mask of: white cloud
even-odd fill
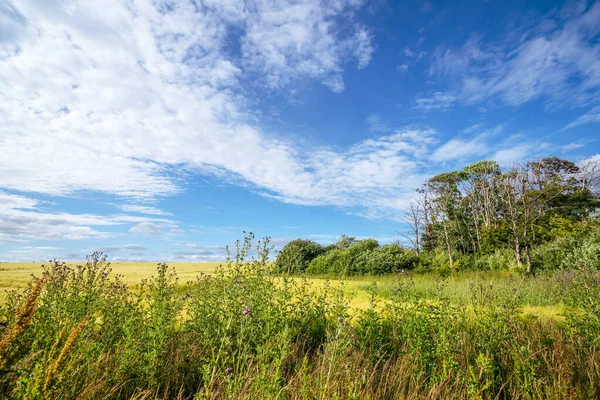
[[[460,49],[448,48],[440,48],[436,51],[430,73],[446,81],[458,83],[451,88],[451,94],[457,96],[461,101],[469,104],[487,101],[492,99],[511,106],[517,106],[536,99],[542,99],[551,107],[565,106],[576,107],[596,102],[600,85],[600,43],[593,39],[600,33],[600,3],[596,2],[588,9],[581,8],[568,14],[551,14],[534,26],[523,31],[513,32],[504,43],[484,43],[481,37],[473,36]]]
[[[122,210],[126,212],[131,212],[143,214],[154,215],[161,215],[168,216],[172,215],[172,214],[151,206],[147,206],[132,204],[124,204],[117,206]]]
[[[129,231],[132,233],[142,235],[158,235],[162,233],[163,227],[158,224],[150,222],[142,222],[132,227]]]
[[[371,36],[365,28],[359,25],[353,28],[355,33],[346,37],[341,34],[341,28],[336,20],[341,14],[348,18],[360,7],[360,2],[346,1],[327,2],[307,0],[286,1],[262,1],[248,4],[244,22],[246,31],[241,42],[241,48],[246,66],[266,76],[268,84],[272,87],[279,88],[304,77],[320,80],[334,92],[343,92],[344,86],[341,73],[343,60],[352,57],[356,59],[358,68],[363,69],[369,64],[374,50],[371,44]]]
[[[0,191],[0,242],[9,242],[13,243],[26,242],[33,240],[68,240],[99,239],[111,237],[114,233],[102,230],[102,227],[114,227],[122,225],[152,221],[165,225],[173,225],[171,221],[164,219],[140,217],[128,215],[114,215],[102,216],[90,214],[51,213],[40,210],[41,203],[33,199]]]
[[[409,65],[405,63],[406,64],[400,64],[396,66],[396,70],[402,74],[404,74],[408,71]]]
[[[457,100],[455,96],[447,93],[435,92],[429,97],[418,97],[415,101],[414,108],[420,110],[428,112],[434,110],[445,111],[449,109],[454,105]]]
[[[561,150],[566,152],[575,150],[581,148],[585,147],[585,144],[581,143],[573,142],[566,145],[560,146],[560,148]]]
[[[503,129],[503,125],[499,125],[493,129],[481,132],[471,139],[457,138],[452,139],[437,148],[432,155],[430,159],[437,161],[444,161],[460,159],[472,159],[480,157],[490,153],[494,146],[489,141],[490,138],[500,133]],[[464,132],[472,133],[482,128],[482,124],[477,124],[467,128]]]
[[[493,159],[498,162],[502,166],[509,167],[516,162],[523,161],[521,160],[531,159],[534,153],[535,149],[534,145],[530,143],[519,145],[512,147],[499,150],[493,155]]]
[[[148,247],[142,245],[136,244],[127,244],[120,247],[124,248],[123,249],[135,251],[143,251],[148,250]]]
[[[590,123],[600,123],[600,105],[594,107],[590,110],[577,118],[572,122],[565,126],[562,130],[569,129],[583,124]]]
[[[261,193],[295,203],[353,206],[367,200],[366,194],[379,190],[393,196],[404,189],[395,179],[416,166],[409,156],[398,154],[421,146],[393,135],[379,142],[389,149],[373,148],[372,153],[357,151],[364,143],[347,150],[319,148],[314,151],[260,132],[242,94],[240,72],[252,75],[252,67],[268,67],[266,79],[277,87],[305,77],[324,81],[335,90],[343,89],[342,66],[349,57],[357,59],[359,68],[365,67],[372,54],[369,31],[355,23],[351,36],[343,36],[338,14],[350,16],[357,10],[357,2],[316,3],[299,1],[290,9],[279,3],[260,2],[245,10],[234,2],[215,2],[194,13],[191,3],[183,2],[165,7],[140,0],[125,7],[113,2],[108,11],[105,4],[73,2],[68,9],[37,2],[19,2],[19,11],[25,21],[18,34],[19,51],[0,59],[0,119],[0,140],[2,187],[14,190],[66,196],[82,191],[100,191],[134,199],[147,199],[179,193],[180,181],[173,172],[213,174],[224,180],[251,186]],[[166,215],[161,210],[134,202],[123,206],[123,211]],[[230,47],[230,32],[241,29],[240,59]],[[337,176],[330,176],[327,156],[336,160]],[[11,47],[3,42],[4,51]]]

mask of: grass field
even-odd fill
[[[1,284],[4,289],[30,287],[22,296],[7,295],[0,304],[0,398],[98,399],[105,398],[140,399],[172,399],[271,398],[275,399],[444,398],[487,399],[500,398],[600,398],[600,274],[590,271],[556,273],[551,275],[522,276],[508,272],[456,272],[445,278],[432,274],[406,273],[376,277],[364,276],[339,279],[335,276],[279,276],[271,274],[273,265],[264,260],[230,265],[221,271],[216,263],[173,263],[171,267],[149,263],[116,263],[110,266],[98,259],[75,271],[72,264],[52,263],[43,278],[29,282],[31,274],[42,276],[40,263],[2,264]],[[147,284],[130,290],[147,277]],[[212,276],[194,279],[200,273]]]
[[[43,263],[37,262],[26,262],[16,263],[0,262],[0,304],[5,298],[5,294],[6,290],[10,290],[24,288],[31,279],[31,275],[40,276],[43,271],[42,267]],[[140,283],[142,279],[147,279],[156,274],[157,263],[153,262],[113,262],[111,265],[113,274],[118,274],[123,275],[125,284],[134,285]],[[201,273],[212,273],[221,264],[217,262],[196,262],[192,263],[184,262],[178,262],[169,264],[176,268],[181,283],[194,279]],[[66,263],[71,267],[82,264],[77,262]]]
[[[559,317],[563,308],[560,288],[557,280],[545,276],[525,277],[505,271],[491,272],[457,272],[445,278],[432,274],[411,274],[397,275],[340,277],[329,275],[306,278],[316,288],[321,288],[327,283],[334,286],[342,284],[344,292],[351,297],[350,308],[367,309],[371,290],[375,290],[379,300],[384,301],[392,295],[399,284],[409,290],[414,297],[429,299],[448,299],[455,303],[463,304],[477,301],[484,302],[486,299],[476,299],[477,293],[485,289],[487,297],[492,293],[499,294],[506,291],[513,291],[519,298],[519,302],[524,308],[524,312],[544,318],[552,318]],[[32,275],[39,276],[43,272],[42,263],[37,262],[17,263],[5,263],[0,263],[0,305],[5,299],[7,290],[25,288]],[[132,287],[156,274],[157,263],[153,262],[111,262],[112,273],[122,275],[125,283]],[[180,284],[193,280],[202,273],[211,275],[222,262],[175,262],[168,264],[176,269]],[[82,263],[67,263],[71,268]],[[296,275],[295,279],[302,278]]]

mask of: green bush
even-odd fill
[[[333,268],[337,268],[343,264],[341,260],[344,253],[344,250],[334,248],[325,253],[320,255],[312,260],[306,270],[307,273],[316,274],[322,274],[330,272],[336,272]]]
[[[514,269],[517,267],[514,250],[505,248],[501,248],[494,251],[494,252],[488,255],[480,257],[477,262],[478,269],[485,270],[499,270]]]
[[[447,299],[436,284],[436,297],[422,298],[410,274],[398,274],[385,302],[380,298],[377,284],[370,285],[368,308],[349,308],[350,298],[342,285],[312,285],[308,280],[270,274],[268,239],[256,249],[257,257],[246,261],[254,236],[249,236],[237,247],[238,253],[212,275],[201,275],[194,281],[180,284],[174,269],[160,263],[154,277],[131,289],[117,277],[112,277],[108,262],[96,253],[85,265],[72,268],[63,263],[54,262],[24,291],[11,293],[6,304],[0,307],[0,399],[243,399],[306,399],[319,398],[344,399],[449,398],[465,399],[562,398],[579,399],[600,398],[600,274],[595,270],[565,271],[551,278],[566,288],[565,321],[539,321],[522,314],[521,299],[510,284],[499,291],[483,280],[469,288],[468,302]],[[391,244],[379,247],[371,240],[343,249],[335,249],[312,260],[310,268],[320,259],[332,261],[334,265],[352,260],[356,269],[373,262],[379,268],[396,268],[398,260],[415,263],[415,255]],[[519,280],[515,289],[528,281]]]
[[[276,271],[280,273],[300,273],[305,271],[313,259],[325,252],[322,246],[314,241],[301,239],[297,239],[290,242],[282,249],[277,258],[275,264]]]
[[[315,274],[324,273],[333,273],[351,275],[361,275],[367,273],[367,268],[366,263],[369,257],[368,255],[375,249],[377,249],[379,245],[377,241],[373,239],[367,239],[354,242],[354,244],[346,248],[336,248],[315,258],[310,264],[307,272]]]
[[[357,264],[362,272],[374,275],[393,273],[405,270],[411,270],[415,268],[418,262],[418,257],[411,251],[409,251],[395,244],[388,244],[372,250],[372,251],[363,253],[360,260]]]
[[[535,269],[549,271],[554,271],[560,269],[585,268],[600,269],[600,232],[596,231],[592,231],[589,233],[580,232],[580,236],[567,236],[559,237],[547,243],[537,246],[532,249],[532,257]]]

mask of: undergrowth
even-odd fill
[[[307,280],[272,274],[268,239],[259,242],[254,250],[252,233],[236,245],[235,254],[213,275],[201,275],[193,282],[179,283],[175,269],[160,263],[154,276],[136,287],[127,287],[120,276],[112,276],[109,262],[99,254],[91,255],[86,264],[72,269],[62,262],[51,262],[25,291],[8,293],[8,300],[0,311],[0,397],[20,399],[202,399],[240,398],[307,399],[391,399],[454,398],[477,399],[539,398],[600,398],[600,275],[587,269],[559,277],[567,300],[564,320],[540,320],[523,314],[517,285],[504,291],[492,290],[483,284],[470,287],[470,301],[459,303],[451,300],[440,286],[437,296],[422,297],[408,279],[400,277],[382,300],[376,283],[370,289],[369,306],[364,310],[351,309],[343,284],[314,286]]]

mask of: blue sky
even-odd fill
[[[329,243],[342,233],[391,242],[402,229],[402,215],[417,186],[433,175],[483,159],[494,159],[506,167],[521,160],[554,155],[577,161],[600,157],[600,2],[502,1],[318,1],[300,0],[70,1],[0,0],[0,260],[15,261],[58,259],[78,260],[97,249],[106,252],[111,260],[222,261],[225,247],[247,231],[272,238],[277,247],[298,236]]]

